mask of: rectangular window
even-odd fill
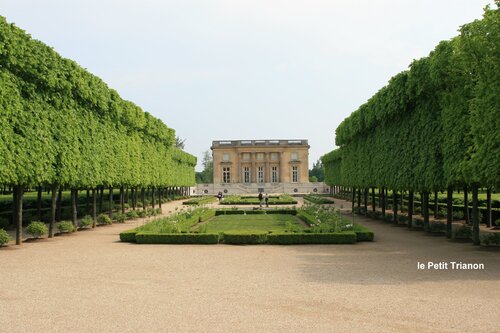
[[[257,160],[263,160],[264,158],[264,153],[257,153]]]
[[[291,160],[294,161],[298,160],[298,154],[296,153],[291,153]]]
[[[258,168],[258,182],[260,183],[264,183],[264,167],[260,166]]]
[[[278,168],[275,166],[274,165],[271,169],[272,177],[272,182],[274,183],[278,183]]]
[[[243,153],[243,160],[247,160],[246,161],[250,160],[250,153]]]
[[[223,170],[223,183],[230,183],[231,179],[230,178],[230,168],[228,167],[224,167]]]
[[[224,153],[223,156],[223,161],[229,161],[229,154],[228,153]]]
[[[271,160],[276,161],[278,160],[278,154],[276,153],[271,153]]]
[[[294,182],[294,183],[299,181],[298,168],[297,166],[293,166],[292,169],[292,182]]]
[[[250,169],[249,167],[245,167],[243,168],[244,178],[244,183],[250,183]]]

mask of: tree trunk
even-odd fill
[[[492,225],[492,205],[491,192],[491,188],[487,188],[487,206],[486,219],[486,223],[487,227],[491,227]]]
[[[143,186],[141,189],[141,193],[142,205],[144,211],[146,208],[145,194],[145,190]]]
[[[446,233],[446,237],[451,239],[452,235],[452,231],[453,213],[453,205],[452,207],[453,201],[453,190],[451,186],[449,186],[447,190],[447,218]]]
[[[97,218],[96,205],[97,207],[96,189],[94,188],[92,188],[92,220],[93,218],[92,228],[95,228],[96,226]]]
[[[464,189],[464,217],[466,224],[470,224],[469,208],[468,193],[468,189],[466,186]]]
[[[99,190],[100,194],[98,195],[100,196],[99,201],[99,212],[100,214],[103,210],[103,200],[104,202],[103,196],[104,198],[103,191],[103,186],[101,186]]]
[[[37,190],[38,191],[37,196],[37,211],[38,221],[42,221],[42,188],[40,185]]]
[[[52,238],[54,234],[54,230],[56,218],[57,200],[58,185],[54,183],[51,187],[51,214],[49,226],[48,237]]]
[[[129,188],[127,187],[125,191],[125,203],[129,204]],[[129,206],[130,208],[130,205]]]
[[[404,191],[401,191],[400,200],[400,208],[399,206],[400,212],[402,212],[404,211]]]
[[[161,186],[158,190],[158,195],[159,197],[158,204],[161,211],[162,205],[162,189]]]
[[[87,187],[86,192],[86,215],[90,214],[90,191]]]
[[[365,188],[364,191],[364,205],[365,215],[368,211],[368,188]]]
[[[385,217],[386,205],[385,188],[383,187],[382,186],[381,193],[379,193],[379,199],[381,202],[382,218],[384,218]]]
[[[438,202],[438,191],[434,191],[434,218],[437,219],[438,219],[438,211],[439,207]]]
[[[476,245],[480,245],[479,231],[480,231],[479,224],[479,220],[478,199],[478,186],[473,184],[472,189],[472,199],[473,203],[472,214],[472,236],[473,244]]]
[[[393,222],[394,224],[398,224],[398,197],[397,190],[393,189]]]
[[[373,187],[371,188],[372,192],[371,190],[372,202],[372,210],[374,213],[376,209],[375,194],[375,187]]]
[[[354,213],[355,203],[355,199],[356,193],[355,195],[356,191],[354,187],[352,189],[352,212]]]
[[[155,207],[155,187],[152,187],[151,196],[151,200],[153,210]]]
[[[430,231],[429,216],[429,207],[428,205],[429,195],[427,191],[424,191],[422,196],[423,198],[423,202],[422,207],[423,205],[424,224],[424,230],[426,231]]]
[[[359,187],[357,190],[357,207],[360,208],[361,206],[361,190]]]
[[[58,191],[57,208],[57,221],[59,221],[59,223],[62,219],[62,187],[59,187]]]
[[[14,222],[16,226],[16,245],[21,245],[22,243],[22,217],[23,203],[24,187],[20,185],[15,185],[14,188],[15,196],[14,194],[15,210]]]
[[[72,218],[72,222],[74,226],[74,230],[77,231],[78,226],[77,217],[77,199],[78,191],[79,190],[71,188],[71,206]]]
[[[125,209],[124,205],[125,201],[124,194],[124,188],[122,185],[120,188],[120,199],[121,213],[123,214],[125,213]]]
[[[113,188],[111,185],[109,188],[108,202],[109,200],[108,214],[110,218],[112,218],[113,212],[113,205],[114,207],[113,198]]]
[[[411,190],[410,189],[408,196],[408,228],[412,228],[413,215],[414,205],[414,192]]]

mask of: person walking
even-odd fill
[[[261,209],[262,207],[262,203],[263,197],[262,192],[259,192],[259,197],[258,195],[259,201],[259,205]]]
[[[267,192],[265,196],[265,201],[266,207],[269,207],[269,196]]]

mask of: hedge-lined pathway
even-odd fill
[[[317,332],[499,332],[498,314],[500,303],[500,252],[465,244],[451,242],[419,232],[414,232],[358,217],[357,221],[372,228],[376,234],[376,242],[350,245],[254,246],[207,245],[141,245],[118,242],[118,233],[136,225],[132,222],[23,245],[19,247],[13,246],[0,250],[1,277],[0,298],[0,331],[15,332]],[[417,271],[417,263],[429,260],[484,263],[485,271]]]

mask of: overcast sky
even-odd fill
[[[325,1],[237,0],[192,1],[128,0],[0,0],[0,14],[38,39],[51,46],[63,56],[74,60],[117,90],[123,98],[134,102],[175,129],[178,136],[186,139],[186,151],[198,156],[200,170],[202,153],[210,147],[212,140],[241,139],[308,139],[310,144],[310,166],[322,155],[334,148],[334,131],[340,122],[386,84],[390,77],[407,68],[411,61],[426,55],[442,40],[454,37],[460,25],[481,17],[484,6],[494,1],[468,0],[424,0],[414,1],[392,0]]]

